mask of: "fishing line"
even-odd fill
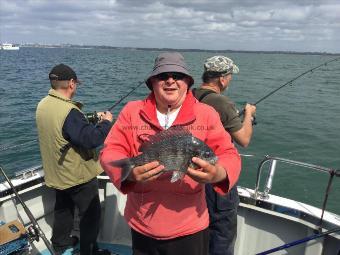
[[[311,73],[315,70],[332,62],[337,61],[340,59],[340,57],[338,57],[333,59],[332,59],[325,62],[304,72],[297,76],[293,78],[287,82],[275,89],[266,95],[264,96],[254,103],[251,105],[255,105],[255,106],[275,93],[287,85],[291,85],[292,87],[292,83],[298,79],[309,73]],[[242,116],[244,114],[245,110],[243,109],[239,114],[239,116]]]

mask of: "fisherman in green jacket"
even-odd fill
[[[71,235],[73,224],[75,207],[79,208],[80,222],[80,255],[95,254],[106,254],[101,250],[99,250],[96,241],[99,231],[100,212],[101,210],[96,176],[103,171],[98,162],[98,157],[95,148],[102,144],[111,127],[112,116],[110,112],[99,112],[100,122],[96,125],[89,123],[81,111],[82,104],[71,100],[75,94],[76,90],[80,83],[75,72],[68,65],[60,64],[53,68],[49,74],[51,86],[47,96],[40,101],[37,107],[36,114],[39,142],[46,186],[55,189],[55,197],[54,220],[51,241],[56,254],[61,254],[67,249],[75,245],[77,238]]]

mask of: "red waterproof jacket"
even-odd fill
[[[127,195],[127,201],[124,216],[131,228],[147,236],[158,239],[170,239],[195,233],[207,228],[209,224],[209,219],[205,196],[204,184],[198,183],[186,175],[182,181],[170,183],[171,172],[162,174],[157,180],[143,183],[121,182],[121,169],[109,165],[111,161],[139,155],[139,147],[148,135],[152,135],[164,129],[159,125],[156,113],[156,102],[152,92],[145,100],[135,101],[129,103],[123,108],[105,141],[100,156],[101,164],[113,183],[119,190]],[[241,165],[240,157],[231,140],[230,136],[224,129],[220,121],[218,113],[211,107],[196,100],[189,90],[182,106],[172,126],[184,126],[196,137],[202,140],[214,151],[218,158],[218,163],[226,169],[228,179],[214,185],[214,189],[221,194],[226,194],[237,181],[240,173]]]

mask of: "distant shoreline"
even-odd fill
[[[272,54],[285,54],[308,55],[340,55],[340,53],[316,52],[308,52],[286,51],[263,51],[241,50],[219,50],[197,49],[186,49],[164,48],[154,48],[132,47],[126,47],[108,46],[100,45],[102,46],[94,45],[76,45],[70,44],[54,45],[32,44],[23,44],[19,47],[26,48],[64,48],[87,49],[117,49],[132,50],[155,51],[168,51],[191,52],[205,52],[228,53],[249,53]]]

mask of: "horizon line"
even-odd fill
[[[316,51],[305,51],[283,50],[242,50],[220,49],[209,49],[187,48],[173,48],[165,47],[161,48],[155,47],[144,47],[120,46],[98,45],[74,44],[66,43],[54,44],[32,43],[25,43],[19,44],[14,42],[13,45],[17,45],[21,47],[45,47],[68,48],[85,48],[87,47],[103,49],[132,49],[136,50],[157,51],[162,51],[166,50],[171,51],[179,51],[183,52],[187,51],[198,52],[224,52],[247,53],[261,53],[296,54],[301,54],[324,55],[340,55],[340,52],[335,52],[333,53],[325,51],[324,52]]]

